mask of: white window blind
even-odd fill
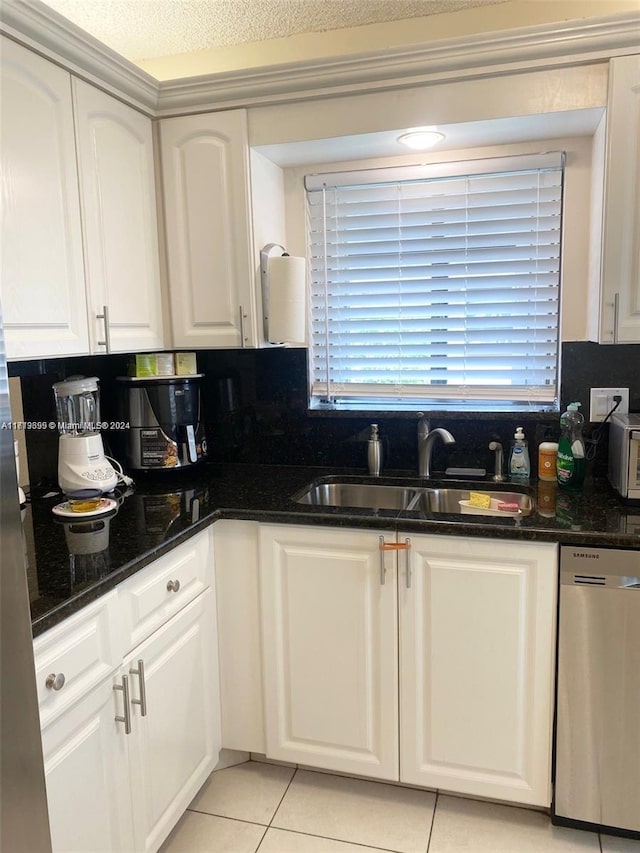
[[[315,400],[357,408],[367,401],[432,402],[444,409],[469,406],[544,408],[557,400],[563,154],[552,154],[312,176],[306,177],[310,269],[312,282],[311,317],[311,388]]]

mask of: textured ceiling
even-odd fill
[[[209,48],[275,39],[302,33],[319,32],[458,11],[468,8],[505,2],[505,0],[46,0],[46,4],[131,61],[188,53]]]

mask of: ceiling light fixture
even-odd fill
[[[413,130],[403,134],[397,138],[397,141],[415,150],[422,150],[430,148],[446,137],[443,133],[433,130],[422,129],[420,130]]]

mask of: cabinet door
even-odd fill
[[[162,314],[152,133],[151,119],[82,81],[73,80],[81,197],[83,214],[91,344],[93,352],[106,352],[105,321],[96,317],[108,306],[110,351],[133,351],[163,348]]]
[[[640,342],[640,55],[613,58],[610,63],[609,92],[607,114],[607,136],[602,271],[601,341],[620,343]]]
[[[45,729],[42,735],[49,814],[53,853],[110,853],[133,850],[133,831],[128,764],[128,748],[130,737],[125,734],[123,724],[116,721],[114,717],[123,715],[122,693],[113,690],[113,685],[120,682],[115,676],[102,683]]]
[[[1,296],[7,353],[8,358],[25,358],[85,353],[89,351],[78,189],[74,140],[70,75],[58,67],[3,37],[1,54],[2,194],[2,263],[0,275]]]
[[[398,779],[397,721],[397,606],[395,555],[384,553],[387,575],[381,579],[379,536],[375,533],[303,527],[263,526],[260,532],[266,738],[267,755],[275,758],[386,779]]]
[[[544,806],[550,805],[550,766],[553,700],[555,610],[557,575],[557,555],[555,544],[489,541],[451,537],[411,536],[410,585],[400,580],[401,781],[458,792]]]
[[[134,800],[136,851],[156,851],[217,763],[220,746],[220,727],[217,656],[215,645],[215,603],[213,590],[209,589],[157,631],[131,654],[124,666],[130,673],[132,708],[132,737],[131,784]],[[141,676],[130,670],[139,670],[139,660],[143,661],[146,690],[146,715],[142,716],[142,706],[133,700],[141,700]]]
[[[246,110],[161,120],[161,146],[170,294],[174,347],[229,347],[256,346],[254,279],[259,260],[252,255],[248,144]]]

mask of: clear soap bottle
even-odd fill
[[[528,481],[530,477],[530,461],[527,441],[524,435],[523,427],[517,427],[511,449],[509,464],[509,476],[512,481]]]

